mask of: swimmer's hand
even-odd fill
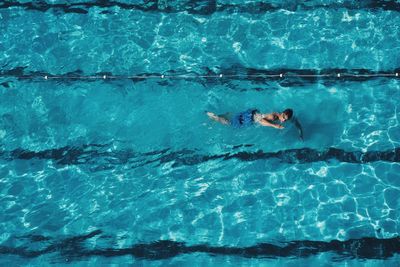
[[[273,126],[278,129],[284,129],[284,126],[278,124],[278,125]]]

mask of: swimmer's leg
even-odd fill
[[[207,116],[211,119],[226,125],[231,123],[229,121],[224,115],[217,115],[214,113],[210,112],[206,112]]]

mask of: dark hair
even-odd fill
[[[286,109],[282,112],[287,115],[288,119],[288,120],[292,118],[293,114],[293,110],[291,109]]]

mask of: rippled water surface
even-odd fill
[[[399,85],[400,47],[399,36],[400,4],[396,1],[304,1],[132,1],[49,1],[6,1],[0,4],[0,208],[0,264],[39,265],[69,263],[84,266],[96,264],[191,265],[233,265],[312,266],[334,261],[338,264],[357,266],[365,264],[395,266],[399,262],[400,125]],[[204,111],[236,113],[254,107],[264,112],[280,111],[291,106],[304,129],[304,141],[300,140],[296,128],[289,123],[283,130],[255,126],[237,130],[209,120]]]

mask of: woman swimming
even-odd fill
[[[293,115],[293,109],[286,109],[281,113],[276,112],[265,114],[261,113],[256,109],[250,109],[243,112],[237,114],[230,119],[227,114],[221,115],[217,115],[212,112],[205,113],[212,119],[223,124],[230,125],[236,128],[240,128],[254,124],[259,124],[263,126],[267,126],[272,127],[279,129],[283,129],[285,127],[280,124],[286,121],[291,119]]]

